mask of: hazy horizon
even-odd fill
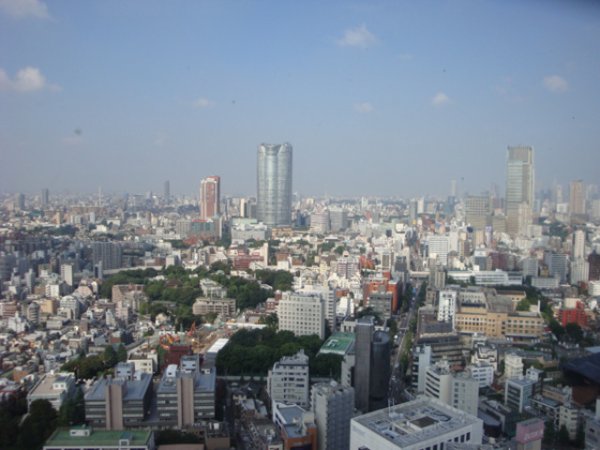
[[[492,2],[488,1],[406,2],[160,2],[0,0],[0,191],[38,193],[44,187],[53,192],[97,192],[162,193],[163,182],[169,179],[172,193],[197,195],[201,177],[221,175],[223,194],[256,196],[256,156],[258,144],[290,142],[293,147],[293,191],[306,196],[356,197],[361,195],[383,197],[446,196],[450,191],[450,180],[457,179],[459,192],[479,193],[495,183],[503,196],[506,173],[506,148],[513,145],[531,145],[535,150],[536,190],[575,179],[599,185],[597,172],[600,150],[600,5],[589,2]]]

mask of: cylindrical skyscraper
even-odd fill
[[[280,145],[262,144],[258,147],[257,170],[257,219],[268,226],[276,226],[291,225],[292,175],[292,146],[286,143]]]

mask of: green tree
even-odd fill
[[[59,426],[68,426],[81,424],[85,422],[85,408],[83,391],[78,386],[74,395],[63,402],[59,411],[57,421]]]
[[[523,298],[518,304],[516,309],[518,310],[516,311],[529,311],[530,309],[531,304],[529,300],[527,298]]]
[[[568,323],[565,328],[565,332],[568,338],[572,341],[576,343],[580,343],[583,340],[584,336],[582,328],[577,324],[575,323]]]
[[[117,356],[118,362],[126,362],[127,360],[128,354],[127,356],[127,351],[124,345],[122,343],[118,345],[117,352]]]
[[[560,341],[563,336],[565,333],[565,329],[561,326],[559,322],[554,319],[551,319],[549,323],[549,327],[551,331],[559,341]]]
[[[114,367],[118,362],[119,361],[117,353],[112,345],[107,345],[105,348],[104,355],[103,353],[104,364],[107,368]]]
[[[19,431],[18,444],[21,449],[39,449],[52,433],[56,427],[57,413],[48,400],[35,400],[30,404],[29,413],[22,423]]]

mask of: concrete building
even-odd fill
[[[273,406],[273,421],[279,428],[283,444],[285,450],[299,449],[314,450],[318,449],[317,442],[318,432],[313,413],[305,410],[297,405],[288,405],[276,402]]]
[[[428,249],[428,253],[429,257],[435,256],[437,260],[441,265],[445,266],[447,265],[449,249],[449,241],[448,236],[438,235],[432,235],[427,237]]]
[[[58,411],[65,400],[72,396],[75,391],[75,378],[73,373],[63,372],[54,374],[50,373],[46,374],[32,387],[27,395],[28,408],[34,400],[48,400],[54,408]]]
[[[449,369],[447,361],[441,361],[436,364],[429,367],[426,372],[425,387],[424,391],[425,395],[439,400],[446,404],[450,405],[452,397],[452,382],[453,376]]]
[[[122,265],[122,250],[120,244],[113,242],[104,242],[98,241],[91,244],[92,250],[92,260],[95,265],[101,265],[102,271],[106,270],[119,269]]]
[[[179,428],[191,426],[215,417],[215,398],[216,372],[215,368],[194,370],[193,358],[189,359],[182,357],[182,370],[178,370],[177,365],[169,365],[165,370],[156,391],[157,395],[158,417],[160,426],[171,427],[175,426]]]
[[[293,293],[281,299],[277,307],[277,314],[279,321],[279,330],[285,330],[293,332],[297,336],[316,334],[320,339],[324,339],[325,335],[325,302],[320,294],[303,294]]]
[[[455,289],[443,289],[439,291],[438,298],[438,309],[437,320],[447,322],[453,323],[456,310],[458,291]]]
[[[585,206],[585,192],[583,182],[582,180],[575,180],[570,182],[569,207],[569,213],[572,215],[582,215],[586,213]]]
[[[477,380],[479,384],[479,388],[489,387],[493,383],[494,375],[494,366],[488,362],[480,361],[481,362],[474,363],[467,366],[466,370],[473,379]]]
[[[465,219],[466,223],[476,230],[485,230],[487,223],[487,219],[491,212],[490,199],[489,195],[482,195],[478,196],[468,196],[465,201]]]
[[[153,432],[149,430],[131,430],[118,432],[105,430],[98,430],[86,426],[76,427],[77,428],[65,429],[60,428],[54,431],[43,446],[43,450],[150,450],[156,450],[156,446]]]
[[[413,353],[413,370],[412,372],[417,374],[417,391],[420,395],[425,392],[427,372],[432,363],[432,350],[430,346],[421,346],[416,349],[415,353]]]
[[[505,354],[504,363],[504,374],[505,378],[509,379],[514,378],[519,378],[523,376],[524,370],[524,365],[521,357],[516,354],[512,353]]]
[[[286,143],[281,145],[265,144],[259,144],[257,162],[257,219],[270,227],[290,225],[291,221],[292,186],[292,146]]]
[[[585,450],[595,450],[600,448],[600,399],[596,399],[596,405],[595,414],[589,415],[585,418],[584,430],[585,434]]]
[[[450,404],[454,407],[477,417],[477,413],[479,398],[479,381],[471,377],[466,371],[462,373],[456,373],[452,375],[451,396]]]
[[[153,393],[152,386],[152,376],[145,373],[140,373],[134,378],[101,378],[95,381],[84,397],[86,420],[92,426],[109,430],[122,430],[134,427],[140,427],[144,425],[144,421],[148,416]]]
[[[295,356],[285,356],[273,365],[272,369],[268,371],[267,387],[267,391],[272,402],[276,403],[295,404],[305,408],[309,406],[309,373],[308,356],[304,354],[304,350],[300,350]]]
[[[522,413],[525,407],[530,406],[530,402],[535,392],[534,393],[535,382],[532,380],[521,378],[513,378],[511,379],[507,379],[505,385],[505,392],[504,401],[505,405],[518,412]]]
[[[511,236],[524,235],[527,227],[531,222],[531,211],[533,206],[535,181],[534,180],[534,151],[532,147],[522,146],[508,147],[507,158],[507,174],[505,203],[506,207],[507,231]]]
[[[334,381],[321,383],[314,384],[311,391],[311,407],[314,414],[318,432],[318,446],[319,450],[330,450],[345,449],[349,447],[350,425],[350,421],[352,417],[354,408],[354,389],[350,387],[346,387],[339,385]]]
[[[387,403],[387,392],[391,373],[390,362],[391,345],[388,333],[374,330],[374,319],[371,315],[359,319],[356,324],[355,331],[356,335],[355,348],[354,382],[355,396],[355,407],[361,411],[372,411],[384,407]]]
[[[192,307],[192,311],[194,315],[219,314],[226,318],[231,317],[236,313],[236,303],[235,299],[225,298],[197,298]]]
[[[416,400],[376,411],[351,419],[350,450],[402,450],[443,449],[448,442],[455,442],[465,444],[481,444],[483,435],[483,423],[481,419],[456,409],[437,400],[425,397],[421,397]]]
[[[220,215],[220,176],[210,176],[201,180],[200,191],[200,219],[206,221]]]

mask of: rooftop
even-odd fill
[[[65,447],[85,444],[87,446],[118,446],[120,439],[128,439],[131,444],[145,445],[151,439],[152,431],[142,430],[114,431],[98,430],[90,430],[90,436],[80,435],[72,437],[70,429],[57,429],[45,443],[45,447]]]
[[[386,408],[356,417],[352,420],[358,423],[401,447],[408,446],[432,437],[437,436],[481,422],[478,418],[451,407],[437,400],[425,397],[421,397],[416,400],[401,404],[390,408]]]
[[[143,399],[152,380],[152,375],[143,372],[140,380],[127,380],[102,378],[96,381],[90,388],[85,397],[85,401],[104,401],[105,397],[106,389],[109,384],[120,384],[124,385],[123,394],[123,401],[143,400]]]
[[[347,354],[352,348],[354,344],[355,338],[355,334],[351,333],[337,332],[330,336],[324,344],[319,351],[319,354],[329,354],[327,353],[337,354],[343,356]]]

